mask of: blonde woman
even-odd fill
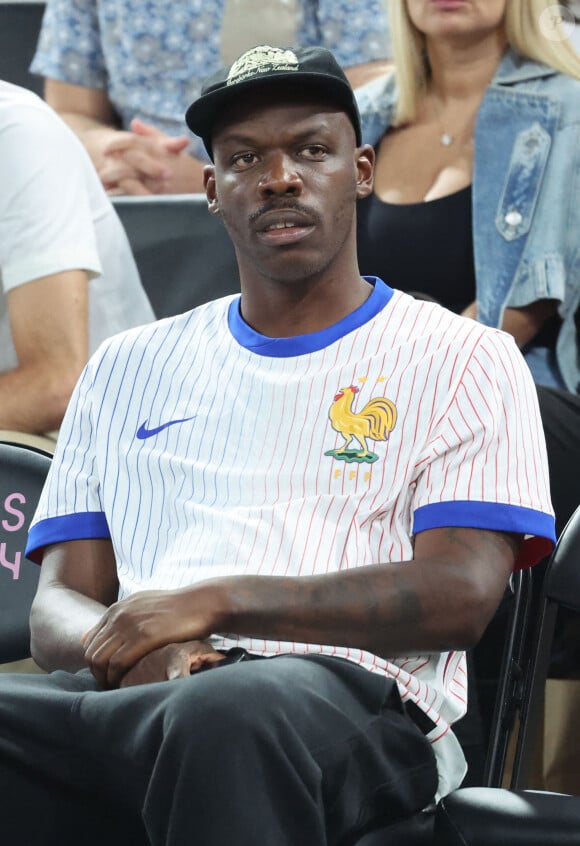
[[[374,195],[360,206],[360,258],[363,271],[378,274],[397,287],[429,295],[454,310],[511,333],[526,356],[537,383],[577,393],[580,380],[577,325],[580,290],[580,59],[569,41],[570,30],[561,9],[551,0],[389,0],[395,72],[358,90],[364,140],[374,145],[378,155]]]
[[[580,500],[580,390],[580,60],[571,43],[572,27],[554,0],[389,0],[395,72],[358,90],[364,141],[375,145],[377,160],[374,194],[359,204],[359,258],[362,272],[379,274],[394,286],[433,297],[454,310],[511,333],[523,351],[537,383],[543,424],[546,434],[553,502],[560,531]],[[477,784],[477,709],[470,708],[467,725],[456,725]],[[577,713],[580,690],[571,683],[559,691],[561,712]],[[566,719],[550,720],[550,737],[570,737],[571,728]],[[574,792],[578,784],[558,782],[548,772],[538,786]],[[576,642],[561,631],[558,650],[567,655]],[[477,671],[486,675],[485,663]]]

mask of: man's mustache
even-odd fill
[[[304,215],[310,221],[315,224],[320,222],[320,216],[313,210],[294,199],[289,198],[285,199],[274,199],[266,202],[257,210],[250,215],[249,222],[253,224],[266,214],[275,211],[281,211],[292,210]]]

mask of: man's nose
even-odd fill
[[[302,190],[302,180],[296,168],[296,163],[288,156],[280,153],[272,156],[267,163],[265,168],[259,181],[259,189],[261,197],[266,198],[277,195],[283,195],[298,196]]]

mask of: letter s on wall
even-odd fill
[[[17,518],[16,523],[11,524],[8,520],[4,519],[1,524],[3,529],[8,532],[15,532],[23,527],[25,520],[25,516],[22,511],[12,506],[12,502],[15,500],[22,504],[26,504],[26,499],[23,493],[16,492],[7,496],[4,502],[4,508],[7,513],[12,515]]]

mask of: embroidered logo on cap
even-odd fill
[[[275,71],[297,71],[299,67],[299,60],[295,53],[290,50],[263,45],[251,49],[242,55],[231,67],[227,80],[227,85],[237,84],[252,76]]]

